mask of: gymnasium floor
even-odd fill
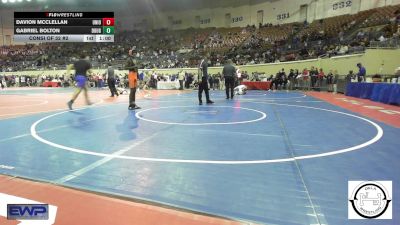
[[[348,220],[348,180],[393,180],[393,220],[369,220],[367,224],[400,224],[398,214],[400,207],[399,189],[400,153],[398,145],[400,134],[400,113],[382,114],[378,111],[368,114],[365,109],[357,110],[363,106],[379,104],[360,99],[361,104],[354,104],[357,100],[341,95],[315,93],[250,91],[245,96],[236,96],[234,100],[226,100],[223,92],[211,91],[215,105],[197,105],[196,92],[154,91],[137,101],[142,109],[135,112],[127,110],[127,95],[111,99],[106,91],[93,91],[89,94],[96,105],[85,107],[81,95],[75,111],[65,111],[65,104],[71,94],[72,89],[11,89],[0,92],[0,174],[40,181],[57,185],[118,196],[206,214],[246,223],[291,225],[320,224],[338,225],[365,224],[365,220]],[[379,106],[395,112],[400,111],[400,106]]]

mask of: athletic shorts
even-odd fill
[[[87,80],[86,76],[80,75],[76,75],[75,78],[76,83],[77,87],[82,88],[84,88],[86,86],[86,82]]]

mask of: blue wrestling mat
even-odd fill
[[[128,112],[126,103],[100,105],[69,111],[59,111],[9,119],[0,120],[0,165],[7,165],[14,168],[0,168],[0,173],[54,183],[61,185],[148,201],[233,219],[263,224],[295,225],[326,224],[333,225],[370,224],[400,224],[400,218],[394,213],[400,211],[399,185],[400,157],[399,144],[400,130],[361,116],[298,92],[273,92],[249,91],[247,95],[235,96],[235,100],[225,100],[224,92],[213,91],[211,98],[216,104],[198,106],[197,93],[184,94],[145,99],[137,102],[143,109]],[[355,180],[393,180],[393,220],[348,220],[348,181]]]

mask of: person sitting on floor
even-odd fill
[[[234,95],[245,95],[247,91],[247,86],[243,85],[240,85],[234,88]]]

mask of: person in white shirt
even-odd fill
[[[237,95],[245,95],[247,91],[247,86],[243,85],[240,85],[234,88],[234,94]]]
[[[399,83],[400,85],[400,67],[398,67],[397,69],[396,67],[395,74],[397,77],[397,83]]]
[[[342,45],[340,48],[339,52],[338,53],[338,54],[343,55],[347,53],[348,53],[348,46],[346,45]]]
[[[242,74],[239,68],[238,67],[236,71],[237,79],[235,81],[235,86],[237,86],[241,84],[242,78]]]
[[[26,86],[26,80],[25,76],[21,76],[20,79],[21,82],[20,83],[21,86]]]
[[[4,89],[5,85],[5,80],[3,83],[3,77],[0,73],[0,83],[1,89]]]

